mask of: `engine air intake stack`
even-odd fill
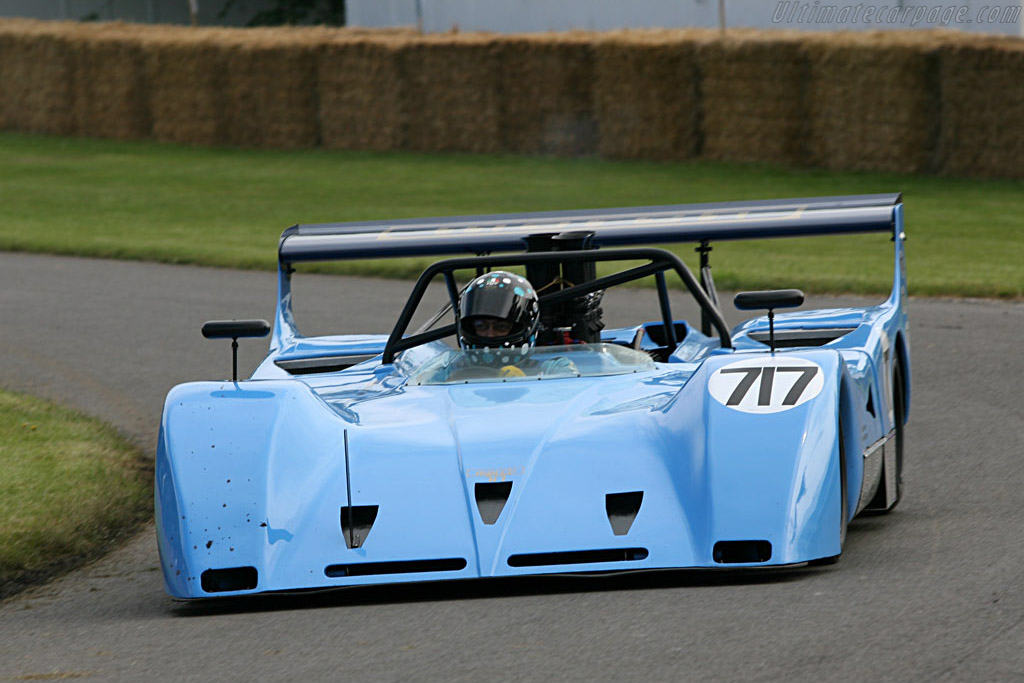
[[[600,341],[600,333],[604,326],[600,304],[604,291],[599,291],[561,303],[541,307],[541,320],[536,343],[541,346],[574,343],[595,343]],[[556,261],[526,264],[526,275],[540,296],[596,279],[596,264],[592,261],[579,261],[561,262]],[[528,253],[538,252],[578,251],[598,248],[592,244],[594,233],[590,231],[570,231],[562,233],[548,233],[531,235],[525,238]]]

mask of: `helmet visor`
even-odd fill
[[[520,318],[521,312],[522,297],[516,294],[514,286],[477,286],[467,290],[463,298],[461,316],[466,319],[481,317],[496,318],[514,322]]]

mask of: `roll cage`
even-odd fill
[[[677,345],[665,274],[667,270],[675,271],[698,303],[702,311],[718,334],[722,348],[732,348],[729,330],[719,309],[697,281],[687,266],[674,253],[658,248],[633,248],[604,251],[590,250],[528,253],[446,259],[432,264],[420,276],[389,337],[383,353],[382,364],[390,364],[401,351],[455,334],[457,329],[456,322],[408,336],[404,336],[429,284],[439,275],[444,275],[452,310],[457,321],[459,316],[458,300],[459,292],[454,275],[456,270],[475,269],[481,271],[498,267],[521,266],[542,262],[572,263],[577,262],[605,262],[635,260],[644,260],[648,263],[565,288],[539,297],[541,308],[654,275],[656,283],[667,345],[671,347]]]

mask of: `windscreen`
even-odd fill
[[[508,349],[462,349],[444,351],[409,371],[411,385],[434,385],[542,380],[602,376],[644,372],[656,369],[653,360],[645,353],[615,344],[598,343],[539,347],[522,356],[509,353]]]

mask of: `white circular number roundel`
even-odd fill
[[[822,368],[815,363],[801,358],[778,356],[774,357],[762,357],[738,361],[719,368],[711,376],[708,387],[711,394],[718,402],[732,409],[750,413],[775,413],[791,409],[816,397],[822,390],[824,384]]]

